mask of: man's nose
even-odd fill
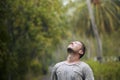
[[[71,42],[70,45],[73,45],[75,43]]]

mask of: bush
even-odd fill
[[[95,79],[96,80],[119,80],[120,72],[119,73],[120,69],[120,62],[107,62],[101,63],[93,61],[87,61],[87,62],[91,67],[93,71]]]

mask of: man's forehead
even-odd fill
[[[79,45],[81,45],[83,44],[79,41],[72,41]]]

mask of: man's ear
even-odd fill
[[[79,54],[83,54],[83,51],[81,50],[79,50]]]

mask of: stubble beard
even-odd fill
[[[72,48],[67,48],[67,51],[69,55],[68,55],[67,59],[68,61],[72,61],[74,57],[74,52]]]

